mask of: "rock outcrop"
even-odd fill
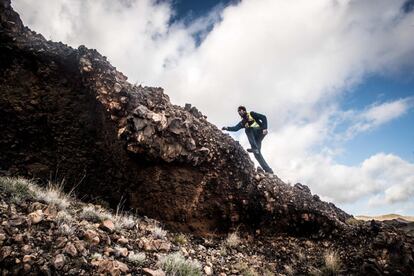
[[[82,182],[76,190],[91,197],[101,197],[115,204],[123,197],[129,207],[137,209],[139,213],[163,220],[172,227],[206,233],[227,231],[231,227],[240,224],[251,230],[261,229],[267,232],[307,232],[318,235],[324,235],[342,227],[349,216],[333,205],[321,201],[302,185],[290,187],[275,176],[257,172],[247,154],[239,144],[212,124],[194,107],[187,105],[183,108],[172,104],[162,88],[143,87],[130,84],[125,76],[110,65],[106,58],[94,50],[90,50],[83,46],[74,49],[66,45],[45,40],[43,36],[24,27],[18,15],[12,9],[8,0],[1,2],[1,27],[0,124],[3,134],[0,138],[0,166],[3,173],[32,176],[45,179],[56,172],[69,183]]]

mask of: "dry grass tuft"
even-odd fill
[[[98,223],[108,219],[113,220],[113,218],[112,214],[96,206],[92,205],[87,205],[89,206],[84,207],[79,215],[80,219],[84,219],[93,223]]]
[[[240,272],[240,275],[245,276],[258,276],[260,275],[254,268],[250,267],[247,263],[243,262],[240,262],[236,264],[234,268]]]
[[[284,265],[284,269],[286,274],[289,275],[295,275],[295,271],[293,267],[290,265]]]
[[[176,235],[173,239],[174,243],[178,244],[179,245],[184,245],[188,243],[188,241],[185,235],[181,233],[181,234]]]
[[[135,217],[131,215],[129,215],[119,214],[115,216],[115,228],[118,229],[131,229],[137,225],[138,223],[138,219]]]
[[[30,181],[23,178],[0,177],[0,191],[3,193],[10,193],[15,203],[18,203],[27,199],[36,197],[35,196],[35,192],[34,186]]]
[[[167,231],[163,230],[162,228],[158,226],[154,226],[151,233],[152,236],[157,239],[165,239],[167,234]]]
[[[65,209],[69,206],[71,201],[69,196],[63,192],[63,181],[60,185],[56,185],[49,183],[48,188],[43,188],[39,187],[31,181],[26,179],[22,178],[0,177],[0,191],[10,193],[16,203],[26,199],[32,199],[42,201],[50,205],[54,205],[59,209]]]
[[[241,242],[241,240],[239,236],[237,230],[236,232],[230,233],[224,242],[225,246],[229,248],[234,248],[238,246]]]
[[[56,184],[49,183],[46,189],[37,189],[36,192],[36,199],[43,201],[49,204],[49,205],[53,205],[57,207],[62,210],[67,208],[70,204],[71,200],[69,195],[63,192],[63,181],[60,185]]]
[[[198,261],[192,260],[187,260],[179,253],[173,253],[168,255],[161,259],[160,264],[161,268],[165,271],[167,275],[184,276],[202,276],[201,270],[201,266]]]
[[[143,265],[146,259],[146,257],[145,253],[138,253],[130,252],[128,256],[128,261],[134,264],[134,265],[141,266]]]
[[[323,270],[324,271],[325,271],[330,275],[336,275],[340,272],[342,265],[340,258],[337,252],[333,251],[329,251],[324,254],[324,258],[325,266]]]

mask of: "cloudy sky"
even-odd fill
[[[263,153],[277,175],[288,183],[300,182],[309,186],[313,192],[351,213],[372,215],[388,213],[414,214],[414,0],[246,0],[240,1],[138,0],[15,0],[11,4],[20,14],[25,24],[50,39],[63,42],[75,47],[83,44],[90,48],[95,48],[108,58],[117,69],[125,73],[132,83],[163,87],[175,104],[191,103],[199,108],[211,121],[219,126],[236,124],[239,119],[235,109],[242,103],[250,109],[268,116],[270,133],[264,141]],[[247,139],[241,131],[231,135],[247,147]]]

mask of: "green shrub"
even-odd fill
[[[174,237],[173,239],[174,243],[175,243],[179,245],[184,245],[188,243],[186,236],[183,234],[179,234],[175,236]]]

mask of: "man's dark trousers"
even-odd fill
[[[258,162],[265,172],[272,173],[273,173],[273,171],[266,162],[263,157],[261,153],[261,143],[264,137],[262,128],[258,128],[250,127],[251,128],[246,128],[245,131],[252,149],[255,157]]]

